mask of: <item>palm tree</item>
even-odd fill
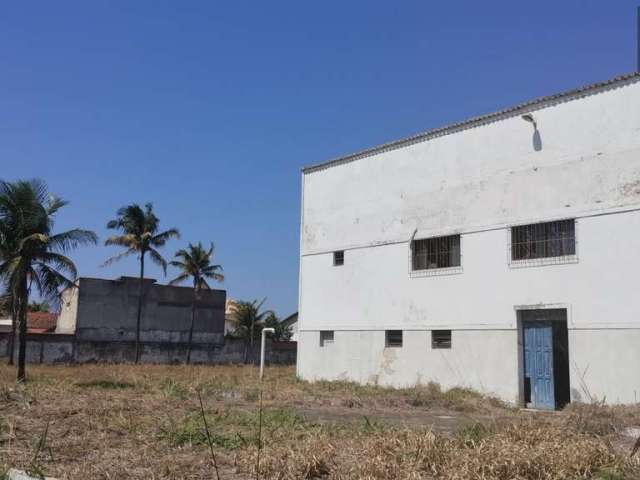
[[[292,335],[291,328],[280,320],[274,312],[270,312],[267,316],[264,322],[265,327],[273,328],[274,332],[271,337],[275,341],[289,341]]]
[[[41,298],[53,303],[58,303],[61,290],[72,286],[77,277],[76,266],[65,254],[81,245],[97,244],[96,234],[87,230],[75,229],[56,234],[52,234],[55,213],[68,203],[48,193],[46,184],[40,180],[35,179],[27,181],[7,182],[0,181],[0,228],[2,241],[0,264],[0,276],[12,300],[12,309],[15,313],[18,333],[18,367],[17,380],[21,382],[25,381],[26,340],[28,303],[31,290],[34,286]]]
[[[193,284],[194,294],[191,311],[191,322],[189,331],[186,364],[190,363],[193,333],[196,317],[197,305],[201,289],[210,289],[206,279],[214,280],[220,282],[224,281],[224,276],[220,273],[222,269],[221,265],[215,265],[211,263],[213,255],[214,247],[213,242],[207,251],[200,242],[196,245],[189,243],[187,250],[181,249],[175,253],[176,260],[171,261],[170,265],[179,268],[181,272],[178,276],[169,283],[169,285],[177,285],[191,278],[193,279]]]
[[[148,253],[152,261],[161,267],[166,276],[167,262],[157,250],[157,248],[164,246],[170,238],[179,238],[179,231],[174,228],[158,233],[159,225],[159,218],[154,214],[152,203],[147,203],[143,209],[137,203],[122,207],[117,211],[117,218],[107,223],[107,228],[121,231],[122,235],[112,236],[105,241],[105,245],[125,247],[125,251],[108,259],[103,265],[107,265],[137,253],[140,263],[139,287],[136,324],[135,362],[137,365],[140,355],[140,328],[143,293],[143,284],[145,261],[145,255]]]
[[[253,353],[255,340],[260,336],[262,327],[265,319],[274,312],[268,310],[264,311],[260,311],[266,299],[261,301],[255,300],[251,302],[245,301],[237,301],[233,302],[230,309],[231,311],[230,319],[235,325],[235,329],[233,335],[244,340],[245,344],[244,362],[247,364],[249,352]]]
[[[16,306],[6,277],[3,281],[3,292],[1,301],[4,311],[10,314],[11,318],[11,327],[7,347],[8,365],[14,365],[15,349],[15,340],[17,325],[17,315]],[[12,226],[5,221],[0,222],[0,261],[11,258],[16,252],[17,246],[17,237],[16,232],[11,231]]]

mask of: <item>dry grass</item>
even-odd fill
[[[340,382],[309,383],[296,380],[292,367],[269,367],[264,387],[263,440],[261,478],[280,479],[320,478],[353,479],[520,479],[525,480],[599,478],[605,479],[640,478],[640,459],[628,457],[629,441],[620,435],[627,425],[640,425],[640,407],[610,408],[597,405],[573,405],[560,414],[532,414],[510,409],[499,402],[464,389],[441,391],[437,385],[398,390]],[[78,367],[31,367],[29,384],[17,388],[13,382],[14,371],[0,366],[0,476],[10,465],[66,479],[86,478],[99,479],[215,478],[196,392],[200,390],[223,479],[255,478],[259,391],[256,386],[256,371],[253,367],[117,366],[90,365]],[[49,429],[46,443],[33,460],[47,424]]]

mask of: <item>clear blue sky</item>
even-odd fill
[[[234,299],[268,298],[268,305],[284,316],[297,309],[299,234],[300,167],[521,101],[605,79],[635,69],[635,1],[540,0],[535,2],[512,1],[268,1],[137,1],[3,2],[0,15],[0,177],[9,180],[39,176],[47,181],[52,191],[72,202],[59,216],[58,228],[85,227],[106,238],[105,224],[124,203],[153,201],[163,227],[179,227],[184,239],[169,243],[163,252],[168,256],[188,241],[214,241],[227,278],[223,285]],[[80,250],[73,255],[83,276],[113,277],[137,272],[135,259],[105,269],[99,266],[114,250],[100,247]],[[161,273],[152,269],[151,275],[163,281]]]

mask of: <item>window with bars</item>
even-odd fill
[[[340,266],[344,265],[344,251],[334,251],[333,254],[333,265],[336,266]]]
[[[431,333],[431,344],[433,349],[450,349],[452,344],[451,334],[451,330],[433,330]]]
[[[439,237],[424,239],[417,239],[412,242],[412,271],[456,267],[461,266],[460,235],[452,235],[450,236]]]
[[[320,331],[320,346],[322,347],[326,346],[326,345],[334,342],[334,331]]]
[[[511,257],[513,261],[575,255],[576,251],[575,219],[557,221],[511,227]]]
[[[386,347],[402,347],[403,341],[403,330],[387,330],[385,333],[385,341]]]

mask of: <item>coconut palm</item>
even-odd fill
[[[267,316],[264,322],[264,326],[269,328],[273,328],[274,332],[271,337],[275,341],[283,341],[285,342],[290,340],[292,336],[291,327],[283,323],[281,319],[279,319],[275,313],[271,311]]]
[[[10,290],[8,279],[4,277],[2,288],[3,292],[0,301],[3,311],[11,317],[11,329],[9,335],[7,346],[8,365],[14,365],[15,349],[15,339],[17,323],[17,314],[12,294]],[[5,221],[0,222],[0,262],[4,259],[9,259],[15,253],[17,248],[16,244],[17,236],[11,230],[12,226]]]
[[[191,278],[193,282],[194,297],[192,302],[190,327],[189,331],[186,363],[190,364],[193,333],[196,317],[200,291],[202,289],[210,289],[207,279],[223,282],[224,278],[221,265],[211,264],[214,250],[213,242],[207,251],[200,242],[196,245],[189,243],[187,250],[181,249],[175,253],[176,260],[171,261],[169,265],[179,268],[182,272],[168,284],[172,285],[177,285]]]
[[[25,372],[27,316],[29,297],[33,287],[41,298],[54,304],[58,303],[61,290],[72,286],[77,277],[76,265],[65,254],[81,245],[95,244],[97,240],[95,233],[87,230],[75,229],[56,234],[52,233],[55,214],[68,202],[49,194],[45,183],[36,179],[27,181],[5,182],[0,181],[0,223],[1,239],[0,278],[11,297],[12,308],[17,322],[18,340],[18,381],[24,381],[26,377]]]
[[[117,218],[107,223],[107,228],[119,231],[123,234],[110,237],[105,241],[105,245],[124,247],[125,251],[108,259],[103,265],[107,265],[137,253],[140,264],[139,287],[136,325],[135,362],[137,365],[140,355],[140,328],[143,294],[143,283],[145,263],[145,257],[147,253],[153,262],[162,268],[166,276],[167,263],[157,249],[165,245],[170,238],[179,238],[179,231],[174,228],[158,233],[159,227],[159,220],[153,211],[152,203],[147,203],[143,209],[137,203],[122,207],[117,211]]]
[[[268,310],[260,311],[266,299],[261,301],[255,300],[251,302],[245,301],[235,301],[231,304],[230,311],[230,319],[235,325],[234,336],[244,340],[245,344],[244,362],[247,363],[249,355],[249,351],[253,353],[255,340],[259,338],[265,319],[274,312]]]

